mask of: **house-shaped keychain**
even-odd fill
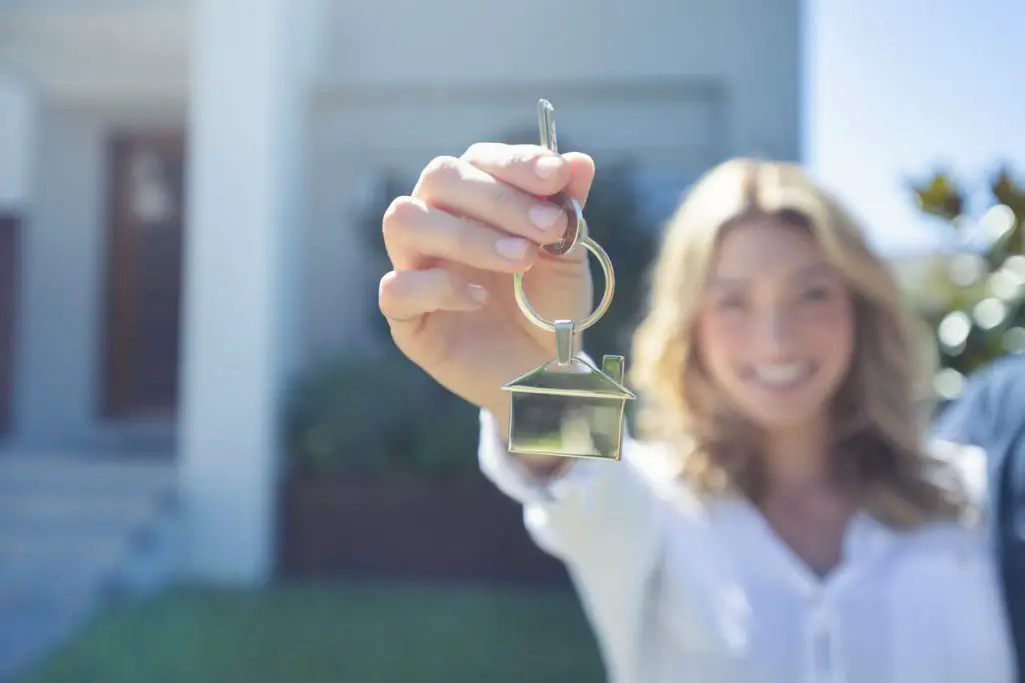
[[[508,448],[513,453],[597,459],[620,461],[624,431],[626,402],[637,397],[623,386],[626,359],[617,355],[605,355],[600,369],[574,353],[574,335],[587,329],[602,317],[611,303],[615,287],[614,271],[607,253],[588,234],[580,203],[565,194],[548,199],[564,207],[568,215],[570,228],[559,241],[544,248],[554,256],[563,256],[579,246],[585,248],[599,261],[605,277],[605,291],[596,309],[578,323],[571,320],[550,321],[540,316],[529,303],[523,288],[523,272],[513,274],[514,299],[525,317],[536,326],[555,334],[557,358],[536,368],[504,385],[502,389],[510,393]],[[542,145],[557,155],[554,109],[546,99],[538,102],[538,114]]]
[[[601,370],[576,355],[560,353],[560,358],[540,366],[503,386],[511,395],[508,442],[510,453],[620,460],[626,402],[637,397],[623,386],[625,364],[623,356],[604,355]]]

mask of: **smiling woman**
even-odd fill
[[[917,358],[916,325],[903,308],[899,291],[884,263],[869,249],[858,226],[834,199],[813,187],[797,166],[738,160],[723,164],[697,184],[675,215],[654,274],[652,311],[637,333],[634,380],[651,398],[644,420],[651,435],[690,451],[682,464],[692,485],[708,493],[736,487],[757,502],[784,477],[823,482],[835,477],[853,488],[877,517],[899,526],[955,515],[959,506],[929,480],[927,458],[919,450],[924,362]],[[698,294],[681,301],[680,291]]]
[[[543,245],[556,236],[524,225],[538,198],[562,190],[586,197],[596,168],[591,158],[567,154],[553,171],[547,154],[493,145],[429,163],[420,186],[383,220],[394,269],[382,283],[380,304],[400,348],[447,388],[482,407],[479,465],[496,486],[523,505],[525,524],[538,545],[567,565],[601,645],[610,681],[654,683],[689,680],[773,683],[806,680],[956,683],[973,678],[1010,683],[1014,669],[992,548],[972,513],[983,503],[963,483],[964,469],[986,470],[977,450],[939,457],[922,446],[922,364],[914,326],[888,267],[871,249],[849,213],[795,165],[736,158],[713,168],[694,185],[666,227],[653,274],[650,308],[634,339],[632,385],[643,399],[640,424],[647,443],[624,437],[622,463],[519,456],[507,448],[508,406],[495,396],[503,382],[550,357],[550,338],[539,338],[511,309],[511,273],[530,269],[533,305],[569,319],[592,308],[586,261],[527,258],[498,268],[486,250],[449,251],[453,266],[423,268],[410,261],[408,251],[452,230],[470,236],[469,246],[514,233]],[[473,307],[438,296],[409,296],[397,285],[430,279],[481,284],[488,295]]]
[[[852,302],[841,276],[822,257],[805,219],[797,214],[751,216],[722,237],[705,299],[700,304],[697,344],[702,349],[701,360],[712,382],[728,394],[737,407],[766,429],[789,427],[825,417],[831,395],[837,390],[849,368],[853,344]],[[816,467],[813,461],[804,466]]]

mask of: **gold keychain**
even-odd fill
[[[543,247],[550,255],[563,256],[581,245],[597,259],[604,273],[605,285],[603,297],[595,310],[581,321],[563,320],[549,321],[539,315],[530,304],[523,289],[523,273],[514,274],[514,295],[520,310],[537,327],[555,333],[556,358],[507,383],[502,388],[510,393],[510,408],[508,442],[509,451],[514,453],[614,460],[620,460],[624,430],[626,402],[637,397],[623,385],[626,359],[618,355],[604,355],[600,369],[574,353],[574,336],[598,322],[608,309],[613,299],[615,279],[612,263],[604,249],[588,236],[580,203],[563,193],[547,199],[565,208],[570,219],[566,234],[557,242]],[[553,106],[543,98],[538,105],[541,144],[553,152],[558,153]]]

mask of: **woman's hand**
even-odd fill
[[[494,414],[503,430],[508,424],[508,399],[500,389],[506,382],[555,357],[554,336],[531,323],[520,311],[513,296],[512,274],[525,271],[524,290],[534,308],[546,319],[580,319],[591,311],[592,285],[584,248],[562,257],[551,257],[538,247],[558,240],[567,228],[568,218],[559,207],[542,199],[563,190],[583,204],[594,178],[594,163],[587,155],[571,153],[559,156],[539,146],[484,143],[471,146],[460,158],[438,157],[424,168],[411,196],[396,198],[383,217],[383,237],[393,269],[380,280],[379,306],[389,323],[394,341],[403,353],[449,390]]]

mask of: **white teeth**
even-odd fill
[[[795,382],[805,376],[808,372],[810,368],[809,363],[791,363],[789,364],[763,365],[755,367],[755,373],[758,379],[763,382],[769,384],[789,384]]]

